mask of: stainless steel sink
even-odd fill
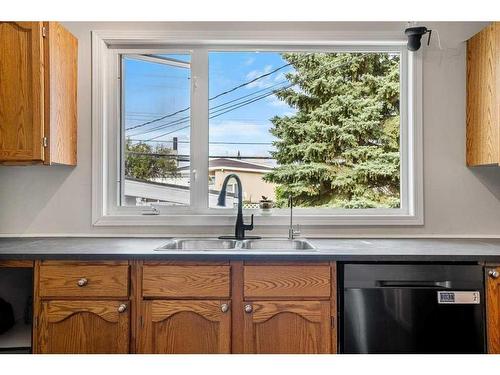
[[[291,240],[285,239],[261,239],[259,240],[250,240],[244,241],[243,248],[248,250],[265,251],[289,251],[300,250],[298,251],[307,250],[316,250],[307,240],[303,239],[295,239]]]
[[[249,252],[272,252],[301,251],[313,251],[317,250],[305,239],[295,239],[291,240],[285,239],[264,239],[242,240],[221,239],[209,238],[202,239],[172,239],[165,244],[154,250],[157,251],[232,251],[230,250]]]
[[[208,251],[229,250],[241,248],[241,241],[234,240],[220,239],[173,239],[168,242],[160,247],[155,249],[156,251],[167,250],[197,251]]]

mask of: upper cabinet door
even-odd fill
[[[312,354],[319,353],[326,354],[331,353],[331,328],[330,301],[260,301],[258,302],[250,302],[245,305],[244,330],[244,345],[245,353],[266,354]]]
[[[43,107],[44,103],[44,87],[42,22],[0,22],[0,29],[0,161],[44,161],[43,139],[44,123]]]
[[[493,23],[467,41],[467,112],[466,116],[467,132],[467,145],[466,160],[468,166],[491,165],[498,165],[500,161],[500,105],[500,23]]]
[[[486,290],[486,306],[487,310],[486,314],[487,320],[487,324],[488,352],[492,354],[500,354],[500,267],[495,268],[486,268],[487,275]]]
[[[80,301],[47,301],[42,303],[38,329],[39,347],[39,352],[43,354],[125,354],[129,353],[130,328],[129,309],[126,301],[94,301],[82,300]]]
[[[139,352],[154,354],[230,354],[231,332],[231,317],[229,301],[204,300],[196,301],[180,300],[160,301],[144,301],[142,317],[143,326],[141,330]]]

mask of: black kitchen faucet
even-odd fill
[[[243,201],[242,203],[243,190],[241,181],[238,175],[234,174],[230,174],[225,177],[218,198],[218,206],[225,206],[227,185],[228,181],[233,177],[236,181],[237,185],[238,199],[238,208],[236,221],[235,228],[235,236],[220,236],[219,239],[235,239],[239,240],[248,239],[259,239],[262,237],[254,236],[245,236],[245,231],[247,230],[251,231],[254,227],[253,223],[254,215],[251,215],[251,224],[244,224],[243,217],[242,209]]]

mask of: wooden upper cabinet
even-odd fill
[[[500,267],[494,268],[486,268],[487,277],[486,286],[486,305],[487,313],[486,311],[487,325],[487,336],[488,340],[487,342],[488,352],[494,354],[500,354],[500,276]]]
[[[467,41],[467,98],[466,121],[467,125],[466,160],[468,166],[493,165],[500,165],[500,23],[496,22],[487,27]]]
[[[231,314],[229,301],[207,300],[175,300],[165,301],[156,300],[143,302],[141,335],[139,346],[139,352],[153,354],[228,354],[231,350]]]
[[[330,301],[256,301],[245,304],[244,327],[244,352],[259,354],[313,354],[318,353],[327,354],[331,353],[332,344],[330,306]]]
[[[44,354],[125,354],[129,352],[130,324],[128,301],[102,301],[90,300],[64,301],[42,301],[38,332],[38,352]]]
[[[77,39],[57,22],[0,22],[0,163],[8,164],[25,163],[63,164],[76,165],[77,110]]]
[[[0,27],[0,157],[2,161],[44,161],[43,139],[44,134],[44,78],[43,63],[44,55],[42,38],[42,22],[1,22]]]

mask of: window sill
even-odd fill
[[[233,226],[236,218],[236,214],[203,215],[197,214],[157,215],[123,214],[107,215],[100,217],[93,221],[93,226],[102,227],[133,226],[173,226],[202,227]],[[423,216],[419,215],[410,215],[397,212],[393,214],[333,215],[293,215],[294,224],[299,224],[305,226],[420,226],[424,224]],[[268,226],[272,227],[289,225],[289,216],[284,214],[268,215],[253,212],[255,216],[254,223],[256,227]],[[250,210],[244,214],[245,220],[249,220],[248,217],[252,212]]]

